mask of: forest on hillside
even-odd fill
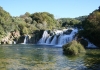
[[[57,29],[61,29],[62,27],[73,26],[76,24],[80,23],[80,20],[79,20],[72,18],[65,18],[55,19],[53,14],[51,14],[47,12],[38,12],[31,14],[28,12],[27,12],[24,14],[16,17],[12,17],[9,13],[10,12],[8,12],[2,9],[4,8],[0,7],[0,38],[1,38],[6,35],[8,35],[6,34],[12,31],[16,30],[20,31],[21,35],[25,34],[29,34],[33,32],[35,30],[44,30],[49,29],[47,30]]]
[[[63,18],[55,19],[53,14],[52,14],[48,12],[36,12],[31,14],[28,12],[27,12],[24,14],[22,14],[16,17],[15,15],[15,17],[11,16],[9,12],[5,11],[1,6],[0,8],[0,40],[6,36],[7,36],[9,32],[14,31],[19,31],[20,33],[20,35],[29,34],[31,34],[35,32],[33,31],[40,30],[46,30],[61,29],[70,27],[74,27],[83,28],[83,30],[79,32],[80,36],[83,36],[87,38],[96,45],[99,46],[100,46],[100,8],[95,10],[87,16],[81,16],[74,18]]]

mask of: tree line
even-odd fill
[[[88,15],[84,16],[80,16],[75,18],[63,18],[55,19],[54,15],[50,13],[46,12],[38,12],[30,14],[31,13],[27,12],[25,14],[15,17],[11,16],[9,12],[5,11],[1,6],[0,8],[0,39],[2,39],[5,35],[6,37],[8,33],[12,31],[16,31],[16,30],[20,32],[21,35],[27,34],[31,34],[34,33],[35,30],[47,30],[60,29],[64,28],[73,27],[83,28],[83,30],[79,32],[80,36],[83,36],[87,38],[96,45],[99,46],[100,46],[100,8],[95,10],[87,16]]]

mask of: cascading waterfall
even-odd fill
[[[25,36],[24,43],[22,44],[26,44],[26,40],[27,36]]]
[[[97,46],[96,46],[88,40],[89,39],[84,38],[88,43],[87,48],[97,48]]]
[[[78,29],[72,29],[72,32],[68,35],[69,34],[64,34],[64,31],[66,33],[68,29],[65,29],[61,30],[55,30],[54,33],[56,35],[50,36],[47,31],[44,31],[44,32],[41,39],[38,41],[38,44],[53,45],[55,45],[61,47],[63,45],[72,41],[75,34],[76,33],[78,32]],[[50,39],[53,38],[52,40]]]
[[[61,46],[63,45],[70,42],[75,39],[77,38],[74,38],[75,34],[79,31],[78,30],[77,28],[73,29],[75,28],[70,29],[73,31],[69,34],[67,34],[65,33],[69,30],[68,29],[58,30],[53,31],[53,35],[51,37],[50,34],[49,35],[47,31],[44,31],[42,37],[38,42],[38,44],[49,45],[54,45],[59,47],[63,47]],[[84,38],[82,39],[85,39],[88,43],[87,49],[88,48],[98,48],[88,40]],[[23,43],[21,44],[27,44],[29,41],[29,37],[30,36],[26,35]],[[16,44],[15,40],[14,43],[15,44]]]
[[[70,35],[61,35],[60,37],[59,35],[58,41],[58,45],[63,45],[71,41],[72,41],[72,39]]]
[[[57,43],[57,37],[56,34],[50,44],[52,45],[56,45]]]
[[[64,41],[64,38],[62,34],[58,37],[58,45],[62,45]]]
[[[29,36],[27,34],[24,39],[24,42],[20,44],[27,44],[29,40]]]
[[[38,41],[38,43],[43,44],[47,43],[46,42],[46,40],[49,36],[49,35],[46,30],[45,32],[44,30],[44,32],[41,39]]]
[[[46,44],[50,44],[51,36],[49,36],[46,41]]]

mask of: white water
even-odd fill
[[[24,42],[20,44],[27,44],[28,40],[28,35],[26,35],[24,39]]]
[[[26,40],[27,36],[25,36],[24,43],[25,44],[26,44]]]
[[[49,36],[46,41],[46,44],[50,44],[51,36]]]
[[[78,29],[72,29],[74,28],[70,29],[73,31],[68,35],[69,34],[62,34],[67,32],[66,31],[69,29],[57,30],[55,30],[54,33],[56,35],[50,36],[47,31],[44,31],[42,37],[38,42],[38,44],[49,45],[54,45],[58,47],[62,47],[62,45],[63,45],[70,42],[75,39],[77,38],[74,38],[75,35],[78,31]],[[95,45],[85,38],[82,39],[85,39],[88,43],[87,49],[88,48],[97,48]],[[25,36],[24,42],[21,44],[26,44],[28,42],[29,38],[28,36]],[[13,43],[16,44],[16,42]],[[50,39],[53,38],[52,40]]]
[[[83,38],[88,42],[88,46],[86,47],[91,48],[97,48],[97,46],[96,46],[88,40],[89,39]]]
[[[16,41],[14,41],[14,44],[16,44]]]
[[[45,44],[46,42],[46,40],[49,36],[50,35],[46,32],[48,31],[44,31],[44,32],[41,39],[40,39],[38,43]]]
[[[56,34],[50,44],[52,45],[56,45],[57,43],[57,37]]]
[[[55,34],[51,42],[51,37],[53,36],[48,36],[50,35],[46,32],[48,31],[44,31],[44,32],[41,39],[39,40],[38,44],[52,45],[58,46],[59,47],[63,47],[61,46],[72,41],[74,38],[73,39],[74,35],[78,32],[78,29],[72,29],[72,30],[71,34],[67,35],[68,34],[63,34],[63,32],[65,32],[69,29],[64,29],[62,30],[55,30],[54,32]]]
[[[58,30],[54,31],[56,35],[63,34],[63,31],[61,30]]]

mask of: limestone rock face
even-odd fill
[[[33,33],[29,35],[28,36],[27,34],[21,35],[19,31],[11,31],[11,32],[7,34],[8,35],[4,37],[0,40],[0,44],[13,44],[24,43],[25,38],[27,35],[26,41],[27,39],[26,43],[36,44],[42,36],[42,35],[44,31],[45,30],[36,30],[34,31],[33,32]]]
[[[11,35],[14,37],[19,37],[20,35],[19,31],[14,31],[10,33],[12,34]]]
[[[1,44],[12,44],[16,41],[17,41],[20,36],[20,32],[18,31],[13,31],[9,33],[8,33],[6,37],[5,35],[5,37],[1,39]]]
[[[14,42],[9,40],[7,44],[14,44],[12,43]]]

